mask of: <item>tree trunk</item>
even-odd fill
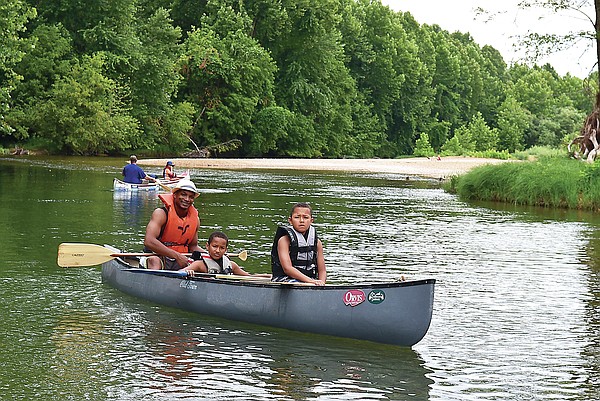
[[[596,52],[597,56],[596,65],[598,73],[598,80],[599,86],[598,90],[600,91],[600,20],[599,22],[600,14],[600,0],[595,0],[595,25],[594,23],[595,30],[595,38]],[[596,104],[596,107],[600,106],[600,105]]]

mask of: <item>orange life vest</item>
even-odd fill
[[[178,252],[183,253],[188,252],[188,245],[196,235],[199,227],[198,211],[193,205],[189,207],[187,215],[183,218],[179,217],[175,210],[173,194],[159,194],[159,197],[164,204],[167,211],[167,221],[158,238],[164,245]]]

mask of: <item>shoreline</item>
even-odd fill
[[[452,176],[461,175],[476,167],[487,164],[499,164],[508,160],[451,156],[443,157],[439,160],[435,157],[430,158],[420,157],[397,159],[285,159],[278,158],[236,159],[202,158],[179,158],[145,159],[137,161],[139,165],[163,167],[168,160],[172,160],[179,171],[190,168],[203,169],[215,169],[238,170],[252,169],[259,170],[291,170],[384,173],[404,175],[425,178],[446,179]]]

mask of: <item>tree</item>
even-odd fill
[[[69,154],[92,155],[135,147],[142,144],[137,122],[125,111],[123,99],[127,97],[127,93],[112,80],[103,75],[103,65],[105,61],[100,53],[93,57],[84,56],[80,63],[75,64],[69,74],[57,80],[48,94],[48,98],[32,110],[32,128],[41,137],[48,139],[60,152]]]
[[[352,104],[356,96],[356,83],[350,75],[345,63],[346,58],[340,33],[337,28],[339,0],[283,0],[282,4],[289,17],[289,27],[280,37],[276,45],[270,49],[278,68],[275,80],[276,86],[275,94],[277,103],[293,112],[301,128],[311,121],[313,128],[306,133],[319,132],[310,141],[310,153],[303,155],[307,157],[321,156],[340,157],[345,156],[346,144],[352,129]],[[301,131],[294,130],[294,136]]]
[[[421,156],[430,157],[435,155],[435,152],[431,145],[430,146],[428,135],[425,133],[421,133],[419,137],[415,143],[414,156]]]
[[[261,109],[273,105],[273,84],[276,67],[267,51],[247,34],[250,21],[247,15],[234,11],[231,7],[221,6],[216,2],[209,2],[212,12],[203,19],[201,27],[190,32],[185,41],[179,65],[184,81],[180,91],[180,97],[196,106],[195,122],[190,133],[193,140],[204,145],[212,145],[234,139],[249,143],[253,120]]]
[[[476,144],[471,131],[466,126],[462,126],[456,129],[454,133],[454,137],[458,143],[458,146],[464,154],[475,151]]]
[[[512,152],[523,149],[525,132],[531,124],[531,114],[512,96],[507,96],[498,111],[498,150],[505,150]]]
[[[522,0],[518,5],[524,9],[531,8],[539,8],[546,9],[564,16],[579,17],[575,19],[580,21],[582,16],[588,23],[587,29],[583,26],[563,34],[530,32],[522,38],[521,43],[527,50],[532,60],[537,60],[540,56],[559,51],[570,47],[582,40],[588,41],[590,47],[595,47],[596,59],[596,69],[600,76],[600,24],[597,22],[600,17],[600,0],[551,0]]]
[[[36,11],[28,6],[23,2],[19,0],[0,0],[0,8],[2,16],[0,19],[0,52],[0,135],[7,134],[11,134],[14,130],[5,121],[5,116],[10,107],[10,93],[20,79],[20,76],[15,72],[14,68],[21,60],[25,54],[23,46],[24,42],[20,35],[21,32],[25,31],[28,20],[36,16]]]
[[[473,117],[469,123],[468,128],[475,143],[475,151],[481,151],[496,150],[498,139],[497,129],[489,127],[483,118],[482,113],[478,112]]]
[[[15,130],[13,137],[19,141],[29,139],[31,132],[32,118],[38,105],[46,99],[53,85],[62,77],[68,74],[72,67],[74,56],[69,33],[59,24],[50,25],[42,24],[37,26],[26,40],[29,45],[29,49],[15,69],[22,78],[15,87],[11,94],[12,102],[11,110],[6,114],[6,120]]]
[[[164,147],[164,143],[169,144],[166,150],[177,151],[182,150],[182,135],[186,139],[185,133],[189,132],[193,120],[190,115],[185,128],[182,124],[189,112],[179,113],[177,111],[189,110],[190,104],[182,108],[174,107],[173,98],[181,77],[176,68],[179,54],[179,42],[181,35],[180,29],[172,26],[167,10],[160,8],[147,18],[138,17],[134,28],[138,39],[136,46],[131,49],[129,67],[126,73],[128,84],[131,90],[131,113],[140,123],[146,134],[146,147],[153,148]],[[183,142],[183,150],[188,141]],[[176,121],[168,121],[172,117]],[[177,131],[170,131],[176,127]]]

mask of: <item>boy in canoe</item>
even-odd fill
[[[194,264],[194,270],[204,273],[217,274],[227,274],[271,278],[271,274],[251,274],[242,269],[237,263],[233,261],[226,255],[228,244],[228,238],[226,234],[220,231],[214,231],[209,237],[206,246],[208,252],[194,253],[193,258],[201,261],[202,265]],[[192,269],[191,266],[185,270]]]
[[[278,227],[271,252],[272,276],[272,281],[287,282],[305,282],[317,285],[326,285],[326,270],[322,244],[316,233],[316,229],[312,226],[313,220],[311,205],[303,202],[295,204],[292,208],[288,221],[292,227]]]
[[[159,197],[165,205],[154,210],[146,229],[144,244],[146,251],[154,252],[157,256],[151,256],[146,259],[146,268],[157,270],[163,269],[168,270],[179,270],[192,271],[201,266],[203,261],[192,261],[184,254],[202,251],[198,244],[198,230],[200,223],[197,209],[192,205],[199,193],[194,183],[187,179],[181,179],[172,190],[172,194],[160,194]]]

